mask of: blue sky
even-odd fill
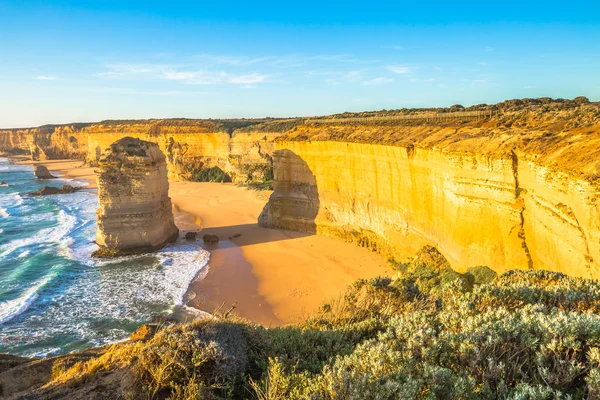
[[[581,94],[600,101],[600,5],[593,1],[413,2],[265,2],[89,1],[0,1],[0,128],[107,119],[183,117],[202,118],[322,115],[346,111],[492,103],[511,98],[548,96],[572,98]]]

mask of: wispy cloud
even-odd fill
[[[527,85],[529,86],[524,86],[524,89],[534,89],[538,87],[531,85]]]
[[[229,83],[244,84],[253,84],[265,82],[265,80],[270,76],[263,74],[254,73],[250,74],[237,76],[229,76]]]
[[[35,78],[36,80],[51,81],[55,81],[59,79],[55,76],[39,75],[41,76],[36,76]]]
[[[169,96],[183,94],[183,92],[179,91],[142,91],[135,89],[131,88],[109,87],[101,87],[97,88],[93,88],[92,91],[100,93],[110,93],[130,95],[140,95],[163,96]]]
[[[255,72],[237,73],[228,72],[221,70],[193,70],[180,66],[158,64],[154,65],[142,64],[144,65],[121,63],[123,64],[110,64],[106,66],[107,70],[96,74],[96,76],[134,79],[135,78],[158,80],[176,81],[183,84],[200,85],[233,84],[256,84],[266,82],[270,75]]]
[[[480,61],[479,64],[481,66],[487,66],[488,64],[488,63],[484,61]]]
[[[360,83],[363,85],[369,86],[386,84],[394,81],[394,79],[390,78],[381,77],[377,77],[369,80],[363,81]]]
[[[412,70],[411,68],[407,66],[397,65],[390,65],[392,66],[388,66],[387,69],[392,72],[398,74],[409,74]]]

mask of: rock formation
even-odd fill
[[[34,171],[35,176],[39,179],[55,179],[58,177],[53,176],[49,171],[47,167],[40,165],[36,165]]]
[[[167,176],[165,157],[156,144],[129,137],[125,137],[112,144],[104,153],[100,160],[97,172],[98,180],[98,193],[100,207],[97,212],[98,228],[96,241],[100,248],[96,255],[101,256],[146,252],[160,248],[168,242],[177,239],[178,231],[174,223],[171,201],[168,195],[169,186]]]
[[[388,258],[404,261],[425,245],[435,246],[447,259],[455,270],[462,272],[473,266],[486,265],[499,273],[514,268],[552,270],[576,276],[600,278],[600,105],[592,102],[569,108],[558,102],[524,107],[517,102],[506,112],[481,121],[411,122],[401,125],[335,121],[327,124],[305,124],[277,139],[274,155],[274,192],[259,221],[261,225],[313,232],[338,237],[378,251]]]
[[[73,193],[80,190],[81,188],[73,186],[66,184],[59,188],[55,187],[44,186],[36,191],[29,193],[29,195],[40,196],[46,195],[67,194]]]
[[[165,156],[169,176],[176,179],[193,180],[209,167],[219,167],[236,182],[270,180],[275,174],[275,192],[260,218],[261,225],[336,236],[376,250],[388,257],[403,261],[425,245],[436,246],[455,269],[464,270],[472,266],[487,265],[499,272],[512,268],[543,268],[580,276],[600,277],[600,162],[600,105],[581,97],[572,100],[543,98],[509,100],[495,105],[455,106],[448,108],[347,113],[317,119],[219,120],[180,120],[109,121],[93,124],[43,127],[31,129],[0,130],[0,152],[29,151],[35,145],[51,158],[63,153],[85,158],[93,165],[100,160],[103,149],[125,135],[156,143]],[[483,113],[486,118],[472,117],[463,113]]]

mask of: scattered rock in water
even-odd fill
[[[184,237],[187,240],[195,240],[197,236],[197,232],[189,231],[191,232],[187,232]]]
[[[6,187],[9,185],[5,182],[4,181],[0,182],[0,187]]]
[[[203,241],[206,243],[215,243],[219,242],[219,237],[216,235],[207,234],[203,236]]]
[[[39,179],[56,179],[57,177],[52,175],[48,169],[48,168],[42,165],[36,165],[34,171],[35,176]]]
[[[44,186],[38,190],[34,192],[29,193],[30,195],[41,196],[47,195],[68,194],[73,193],[78,191],[82,188],[72,186],[67,184],[66,184],[59,188],[57,187]]]

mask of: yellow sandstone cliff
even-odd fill
[[[204,168],[218,166],[237,182],[268,178],[274,162],[274,193],[260,218],[261,225],[332,235],[372,248],[397,261],[404,261],[424,245],[435,245],[458,271],[477,265],[486,265],[498,271],[514,268],[543,268],[579,276],[600,277],[600,211],[598,206],[600,175],[600,105],[580,98],[573,101],[542,99],[511,100],[492,106],[475,106],[466,111],[484,113],[485,118],[453,117],[450,112],[462,109],[400,110],[332,116],[317,120],[178,120],[110,121],[87,125],[0,131],[0,151],[39,148],[39,155],[79,154],[95,165],[104,150],[121,138],[129,136],[155,143],[165,155],[169,178],[191,180]]]
[[[453,267],[461,271],[477,265],[486,265],[499,272],[514,268],[548,269],[578,276],[600,277],[600,187],[597,179],[600,175],[600,106],[593,104],[567,108],[554,104],[547,110],[538,105],[496,115],[489,120],[470,122],[453,121],[431,124],[414,121],[397,126],[348,124],[337,122],[299,126],[277,141],[274,156],[275,190],[259,221],[262,225],[314,232],[340,237],[374,249],[398,261],[403,261],[425,245],[434,245],[450,260]]]

